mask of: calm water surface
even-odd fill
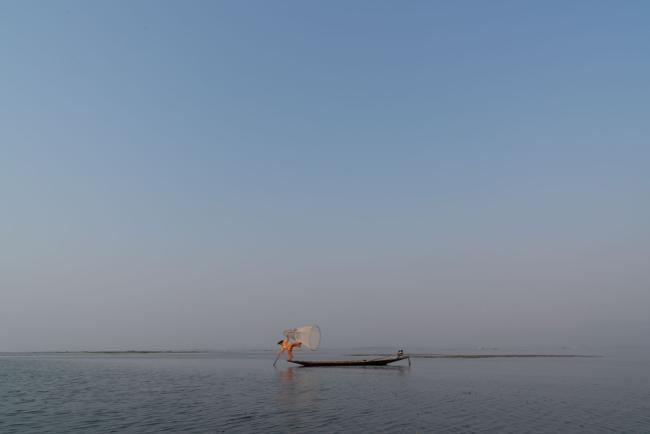
[[[232,433],[262,432],[266,433],[349,432],[353,433],[436,432],[627,432],[650,433],[650,358],[645,354],[607,355],[603,358],[549,359],[413,359],[413,367],[359,368],[293,368],[282,362],[277,369],[272,368],[273,353],[233,353],[138,355],[101,355],[49,354],[0,355],[0,433],[84,432],[155,433],[159,432]]]

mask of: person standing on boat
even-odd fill
[[[278,341],[278,345],[280,345],[280,351],[278,354],[278,359],[282,353],[286,350],[287,352],[287,360],[290,361],[293,359],[293,354],[292,349],[301,347],[301,342],[291,342],[288,337],[286,337],[282,340]]]

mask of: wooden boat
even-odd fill
[[[371,359],[349,360],[315,360],[311,361],[299,360],[291,360],[290,362],[306,367],[335,367],[358,366],[384,366],[401,360],[408,359],[410,364],[410,356],[401,354],[393,356]]]

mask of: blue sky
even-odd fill
[[[267,345],[285,327],[318,321],[333,345],[394,343],[452,345],[592,342],[594,329],[613,342],[639,340],[650,328],[644,306],[650,304],[650,232],[649,11],[647,2],[224,2],[78,2],[3,2],[0,6],[0,196],[4,202],[0,220],[1,350],[154,347],[250,347]],[[512,332],[509,323],[528,324]],[[421,331],[407,339],[408,329]]]

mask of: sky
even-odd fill
[[[285,328],[313,323],[321,325],[324,347],[385,346],[427,348],[616,345],[646,345],[650,324],[650,3],[639,1],[370,2],[177,1],[1,1],[0,7],[0,351],[139,349],[272,349]]]

